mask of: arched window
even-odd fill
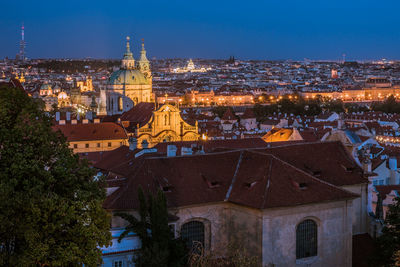
[[[303,221],[297,226],[296,233],[296,259],[311,257],[317,255],[317,225],[315,221],[308,219]]]
[[[185,241],[188,248],[194,248],[192,247],[197,245],[196,244],[198,241],[202,246],[204,248],[205,232],[204,230],[205,228],[203,223],[199,221],[190,221],[190,222],[183,224],[181,228],[181,236],[184,241]]]

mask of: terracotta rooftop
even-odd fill
[[[93,123],[81,124],[83,123],[75,124],[56,125],[52,127],[55,131],[60,130],[69,142],[78,141],[104,140],[128,139],[127,136],[123,128],[119,125],[115,123],[109,122],[105,122],[103,123]]]
[[[175,145],[179,152],[182,147],[191,147],[192,145],[196,147],[201,146],[205,152],[212,152],[217,150],[221,151],[222,150],[228,150],[258,148],[265,148],[269,145],[260,138],[248,138],[244,139],[240,139],[218,140],[196,141],[169,142],[160,143],[155,146],[158,152],[163,153],[167,153],[167,145]]]
[[[26,92],[24,88],[18,79],[11,79],[7,82],[0,82],[0,87],[5,86],[11,87],[13,88],[17,88],[21,89],[25,94]]]
[[[228,108],[224,114],[221,120],[237,120],[231,109],[232,108]]]
[[[255,116],[252,108],[246,108],[245,112],[244,113],[241,117],[243,119],[256,118],[256,116]]]
[[[161,188],[165,193],[169,207],[173,207],[220,202],[229,202],[257,209],[262,209],[307,204],[356,198],[358,196],[317,178],[271,154],[263,151],[253,151],[242,150],[236,151],[180,157],[151,157],[143,159],[136,167],[126,184],[118,189],[108,197],[104,203],[106,209],[115,210],[138,209],[137,191],[140,185],[144,190],[156,191]]]
[[[400,192],[400,185],[374,185],[375,189],[378,191],[382,198],[383,201],[389,193],[393,190],[396,190]]]
[[[154,109],[154,103],[151,103],[141,102],[128,111],[123,113],[120,117],[121,121],[129,121],[131,126],[135,128],[138,123],[140,128],[141,127],[147,123],[150,119],[153,113]]]
[[[336,141],[332,142],[299,143],[283,145],[265,149],[257,149],[271,154],[296,167],[313,175],[318,178],[336,186],[340,186],[367,183],[368,181],[362,174],[362,170],[354,161],[340,141]]]

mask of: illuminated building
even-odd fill
[[[87,76],[85,81],[78,81],[76,82],[76,86],[79,87],[81,92],[92,91],[93,91],[93,87],[92,80],[91,76]]]
[[[381,101],[390,96],[391,95],[395,96],[396,98],[400,97],[400,85],[393,85],[389,80],[382,78],[375,78],[368,78],[363,87],[357,87],[349,89],[345,89],[340,92],[301,92],[302,96],[307,99],[314,98],[320,96],[335,99],[340,99],[344,101],[352,102],[363,101]]]
[[[146,57],[146,52],[143,43],[140,60],[136,66],[130,47],[129,38],[127,36],[126,48],[120,69],[112,73],[108,81],[106,89],[101,90],[100,110],[99,114],[105,114],[110,115],[121,114],[131,109],[135,105],[142,102],[153,102],[152,87],[152,77],[149,62]]]
[[[238,93],[222,94],[215,94],[213,90],[205,92],[195,91],[191,91],[185,96],[189,105],[203,105],[207,106],[214,105],[235,105],[254,104],[254,96],[251,94],[242,94]]]
[[[336,69],[332,69],[331,72],[331,77],[332,79],[336,79],[340,76],[338,76],[338,71]]]
[[[69,106],[71,105],[70,101],[70,97],[64,92],[60,92],[57,97],[58,101],[58,107],[64,107]]]
[[[186,141],[194,141],[198,140],[200,136],[198,133],[198,127],[197,120],[194,126],[184,121],[181,116],[179,108],[169,104],[162,105],[156,110],[154,110],[154,103],[145,103],[140,103],[120,117],[120,121],[129,134],[137,140],[137,146],[141,148],[152,147],[159,143],[163,142]]]
[[[20,83],[24,83],[26,81],[24,75],[22,71],[19,78],[17,74],[16,79],[19,80]]]
[[[52,127],[55,130],[59,130],[66,136],[70,148],[73,149],[74,153],[81,153],[105,151],[113,150],[123,145],[127,144],[127,136],[122,126],[115,123],[108,122],[100,123],[99,119],[94,119],[94,123],[89,122],[89,120],[85,119],[80,122],[75,119],[69,121],[63,120],[59,120],[58,124]]]
[[[40,96],[54,95],[53,94],[53,90],[50,84],[46,83],[45,83],[41,85],[39,92]]]
[[[211,70],[211,68],[207,68],[207,69],[203,67],[199,68],[196,68],[191,58],[188,62],[187,66],[183,68],[177,68],[173,69],[173,72],[176,73],[196,72],[208,72],[206,71]]]

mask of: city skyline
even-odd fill
[[[3,3],[4,8],[9,11],[0,19],[0,32],[4,39],[0,44],[0,57],[14,58],[18,51],[21,23],[26,27],[27,56],[31,58],[118,58],[122,51],[121,44],[127,35],[131,36],[133,52],[138,52],[141,38],[145,39],[150,58],[225,58],[232,56],[242,59],[276,60],[283,59],[302,60],[306,58],[318,60],[340,60],[345,53],[347,60],[400,59],[400,37],[395,26],[400,20],[395,13],[400,4],[393,1],[387,2],[385,6],[375,6],[372,1],[353,1],[349,3],[342,1],[329,2],[307,1],[307,3],[291,0],[284,3],[272,1],[244,3],[237,1],[228,1],[188,3],[181,1],[168,2],[157,1],[151,6],[143,2],[115,2],[111,5],[104,1],[86,1],[82,3],[78,1],[55,3],[44,1],[32,3],[28,1]]]

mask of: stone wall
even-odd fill
[[[323,203],[312,205],[304,205],[296,207],[281,208],[265,210],[263,217],[263,246],[262,250],[263,260],[263,266],[272,266],[276,267],[293,266],[310,266],[314,267],[321,266],[351,266],[352,262],[352,224],[351,200],[335,202]],[[299,260],[296,257],[296,228],[299,223],[306,219],[312,219],[317,223],[318,229],[318,247],[317,256],[312,257]]]

